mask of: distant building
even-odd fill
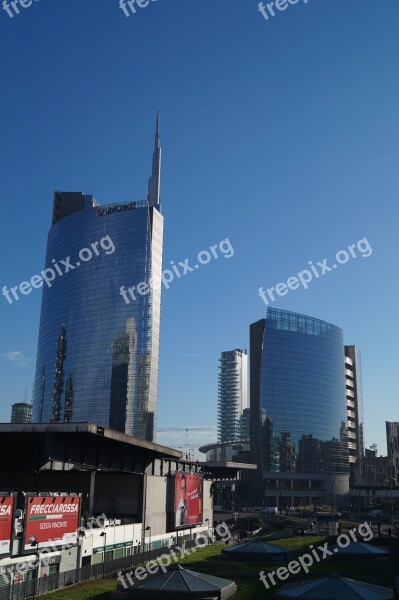
[[[353,345],[345,346],[345,371],[348,439],[350,471],[351,479],[351,487],[360,484],[362,477],[362,465],[364,457],[364,422],[363,403],[362,380],[361,355],[357,346]]]
[[[235,349],[237,350],[222,352],[220,360],[219,385],[218,414],[218,438],[219,442],[227,442],[241,439],[242,417],[243,411],[247,408],[248,402],[248,358],[246,350]]]
[[[32,404],[28,403],[16,403],[12,406],[11,419],[11,423],[16,424],[27,424],[32,423]]]
[[[233,442],[220,442],[208,444],[200,447],[199,451],[206,454],[206,461],[209,463],[236,462],[249,463],[250,439],[244,439]]]
[[[389,475],[389,479],[393,478],[395,482],[395,485],[398,485],[399,471],[399,422],[390,422],[386,421],[387,450],[389,462],[391,469]]]
[[[250,408],[245,408],[241,417],[241,439],[249,439],[250,437]]]
[[[363,463],[363,481],[365,486],[385,487],[390,479],[391,472],[389,458],[385,456],[377,456],[377,450],[365,449],[365,455]]]

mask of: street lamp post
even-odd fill
[[[232,507],[232,512],[234,515],[235,505],[234,499],[235,487],[235,483],[232,483],[231,488]]]
[[[105,531],[103,531],[100,535],[100,537],[104,537],[103,554],[103,579],[105,579],[105,563],[106,545],[106,539],[107,535]]]
[[[151,558],[151,527],[149,526],[148,525],[145,529],[145,531],[149,531],[149,541],[148,556],[148,560],[152,559]]]

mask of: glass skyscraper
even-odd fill
[[[348,439],[343,332],[340,328],[318,319],[287,311],[269,308],[266,318],[251,325],[251,443],[252,461],[257,463],[262,474],[284,474],[314,473],[349,474]]]
[[[48,237],[45,276],[42,301],[33,402],[33,422],[91,422],[151,441],[155,439],[156,424],[163,236],[163,218],[160,211],[160,182],[161,150],[159,142],[159,119],[158,115],[152,169],[146,200],[115,205],[100,206],[93,197],[77,193],[55,192],[52,225]]]

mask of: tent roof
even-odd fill
[[[230,547],[223,548],[223,552],[251,553],[268,554],[287,554],[287,552],[291,552],[287,549],[267,543],[262,540],[254,540]]]
[[[155,590],[187,592],[207,592],[211,593],[228,587],[235,582],[228,580],[200,573],[185,569],[179,565],[173,565],[167,569],[166,573],[162,573],[149,578],[134,586],[139,590]]]
[[[300,582],[296,584],[289,584],[282,587],[277,594],[275,598],[281,600],[294,598],[300,600],[300,599],[335,600],[392,600],[394,596],[391,589],[373,585],[350,579],[341,577],[336,574],[334,574],[329,577],[321,579]]]
[[[365,543],[356,541],[358,542],[352,542],[345,548],[334,545],[329,547],[330,552],[332,550],[337,553],[342,554],[357,554],[367,556],[385,556],[389,555],[389,549],[385,547],[378,547]]]

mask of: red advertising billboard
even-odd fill
[[[76,543],[77,539],[77,531],[80,521],[80,498],[69,496],[48,496],[44,497],[28,496],[26,503],[25,532],[24,535],[24,552],[30,552],[34,551],[38,548],[67,545]]]
[[[11,539],[13,523],[14,505],[14,496],[0,496],[0,558],[5,555],[10,554],[11,550]]]
[[[203,522],[203,480],[201,476],[182,473],[176,473],[175,478],[175,501],[174,505],[175,517],[175,529],[184,528]]]

